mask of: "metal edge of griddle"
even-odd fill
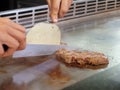
[[[108,12],[100,13],[92,15],[88,15],[84,17],[79,18],[75,18],[63,21],[56,23],[60,28],[61,30],[65,31],[65,27],[66,29],[68,25],[69,28],[71,25],[71,27],[76,24],[78,24],[89,21],[89,23],[92,19],[92,21],[95,20],[101,19],[105,19],[109,17],[116,16],[120,15],[120,10],[118,9],[116,10],[110,11]]]

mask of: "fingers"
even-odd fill
[[[24,33],[25,33],[25,28],[22,26],[16,23],[15,23],[11,20],[9,21],[12,21],[7,24],[9,25],[13,28],[18,30]]]
[[[72,0],[62,0],[60,8],[59,15],[60,18],[64,17],[65,13],[66,14],[70,7],[72,3]]]
[[[52,23],[56,23],[57,22],[59,17],[62,18],[60,17],[64,17],[65,13],[67,13],[68,10],[71,5],[71,4],[73,0],[47,0],[50,12],[50,16],[52,21],[54,22]]]
[[[25,41],[21,41],[18,48],[17,49],[17,50],[21,50],[25,49],[26,45],[26,39]]]
[[[56,23],[58,20],[58,16],[59,8],[61,0],[51,0],[51,10],[50,8],[51,12],[50,10],[50,16],[53,22]]]
[[[0,18],[0,56],[3,57],[8,56],[13,54],[13,52],[17,51],[15,50],[20,50],[25,48],[26,44],[26,36],[25,38],[26,34],[25,36],[25,31],[23,27],[19,25],[14,23],[15,22],[9,21],[9,19],[4,18]],[[8,50],[6,51],[4,51],[3,45],[7,45],[8,46]]]
[[[26,44],[26,40],[25,33],[19,31],[11,28],[12,27],[9,27],[8,34],[12,36],[14,38],[19,42],[19,46],[17,50],[21,50],[25,48]],[[14,31],[13,32],[13,30],[14,30]],[[11,33],[11,31],[12,31],[12,32]]]
[[[22,32],[25,33],[25,28],[22,26],[13,22],[13,21],[7,18],[0,18],[0,21],[3,21],[1,23],[5,24],[9,26]]]
[[[47,0],[48,5],[49,9],[50,11],[51,9],[51,0]]]
[[[9,56],[12,55],[17,49],[19,47],[19,42],[15,39],[14,38],[8,35],[5,35],[5,36],[7,39],[3,40],[3,42],[1,42],[9,47],[8,50],[2,54],[2,57],[6,57],[6,56]],[[9,38],[9,39],[8,39]]]

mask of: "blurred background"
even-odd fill
[[[20,8],[30,7],[35,6],[47,4],[46,0],[0,0],[0,11],[10,10]]]

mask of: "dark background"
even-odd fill
[[[14,9],[21,8],[29,7],[42,5],[47,4],[46,1],[47,0],[0,0],[0,11],[10,10]]]

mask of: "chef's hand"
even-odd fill
[[[26,45],[25,34],[25,28],[20,25],[17,24],[10,20],[11,19],[5,18],[0,18],[0,57],[4,57],[12,55],[14,52],[14,51],[24,49]],[[3,44],[8,46],[9,47],[7,51],[4,51]]]
[[[50,16],[52,20],[54,23],[58,21],[58,18],[60,18],[64,17],[65,13],[69,10],[69,8],[71,5],[73,0],[47,0],[50,12]]]

